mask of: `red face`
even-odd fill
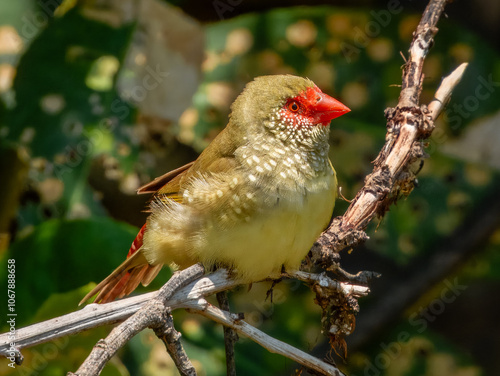
[[[317,86],[309,88],[295,97],[288,99],[280,112],[281,118],[288,121],[296,127],[320,125],[328,126],[331,120],[344,114],[351,110],[340,102],[322,92]]]

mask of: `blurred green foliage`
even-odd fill
[[[0,4],[1,32],[15,34],[23,47],[0,53],[0,67],[6,74],[15,68],[12,84],[0,87],[1,102],[0,129],[1,180],[14,183],[6,185],[0,223],[9,223],[0,232],[11,234],[10,246],[1,253],[0,290],[5,291],[7,258],[16,259],[16,307],[19,325],[25,325],[74,311],[84,293],[122,261],[137,229],[114,218],[118,216],[104,204],[102,194],[91,185],[93,164],[102,157],[111,158],[124,176],[149,174],[144,167],[144,146],[133,137],[140,115],[138,108],[122,98],[116,77],[125,70],[127,52],[138,31],[135,21],[115,25],[90,16],[83,5],[64,1],[64,12],[49,15],[27,1]],[[326,7],[276,9],[264,14],[251,14],[205,26],[207,56],[203,66],[204,79],[181,119],[166,130],[182,143],[200,152],[226,123],[230,104],[248,81],[257,75],[287,73],[307,76],[353,109],[351,114],[334,121],[331,157],[346,197],[354,197],[385,139],[383,109],[397,102],[403,60],[398,51],[406,51],[419,16],[402,12],[392,13],[384,26],[369,10],[349,10]],[[453,104],[467,104],[483,78],[500,76],[500,57],[484,41],[450,21],[442,20],[436,43],[426,63],[424,102],[429,102],[443,75],[465,60],[471,63],[453,98],[446,116],[437,123],[444,133],[429,142],[429,158],[419,176],[419,186],[408,199],[399,202],[377,228],[371,227],[368,249],[394,266],[411,264],[412,260],[431,251],[434,245],[458,228],[487,194],[495,190],[499,175],[494,168],[442,153],[442,144],[464,135],[465,130],[499,108],[500,92],[496,89],[465,117],[453,109]],[[463,349],[429,329],[421,332],[405,321],[378,340],[397,344],[398,355],[385,366],[376,364],[381,346],[372,346],[353,354],[344,366],[353,374],[360,374],[373,364],[377,374],[397,375],[450,374],[478,375],[482,373],[473,358],[465,358]],[[320,332],[320,312],[307,288],[289,280],[276,286],[274,304],[264,300],[269,284],[255,284],[249,293],[245,287],[232,294],[233,309],[244,313],[248,321],[273,336],[307,351],[326,341]],[[25,364],[13,371],[2,362],[0,369],[4,374],[60,375],[78,368],[96,342],[108,329],[102,328],[23,351]],[[203,375],[223,375],[225,371],[222,332],[220,326],[183,312],[175,312],[176,328],[183,333],[185,348]],[[147,375],[172,374],[174,367],[160,343],[149,330],[136,337],[103,371],[103,375]],[[270,353],[244,338],[236,346],[238,375],[266,375],[287,374],[295,367],[289,360]],[[470,280],[498,280],[500,274],[499,239],[496,235],[476,261],[481,267],[466,266],[462,274]],[[26,39],[29,15],[44,14],[46,21],[32,27],[35,33]],[[149,288],[157,288],[170,274],[166,270]],[[340,215],[348,204],[339,200],[335,214]],[[403,342],[395,342],[401,332],[409,334]],[[12,178],[17,170],[23,176],[19,181]],[[126,200],[125,196],[115,196],[115,200]],[[435,298],[430,292],[426,303]],[[128,200],[117,204],[127,207]]]

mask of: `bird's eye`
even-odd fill
[[[295,101],[293,101],[288,104],[288,109],[292,112],[298,112],[300,108],[299,104]]]

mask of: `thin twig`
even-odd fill
[[[237,340],[238,340],[238,336],[234,330],[227,326],[223,326],[224,334],[224,338],[226,357],[226,364],[227,376],[236,376],[236,366],[235,359],[234,346]],[[220,309],[229,312],[230,310],[229,302],[227,294],[227,291],[222,291],[216,294],[217,299]]]
[[[198,302],[189,309],[225,326],[230,327],[239,333],[249,338],[268,350],[273,353],[279,354],[295,361],[302,365],[323,375],[333,375],[340,376],[345,375],[335,366],[327,363],[311,355],[293,347],[266,334],[253,327],[247,323],[241,320],[238,316],[222,310],[206,302],[203,305]]]
[[[169,310],[165,310],[163,314],[164,317],[159,325],[152,327],[157,337],[163,341],[169,354],[174,362],[181,376],[196,376],[197,374],[195,369],[192,363],[189,359],[181,343],[181,333],[175,330],[174,325],[173,318]]]
[[[453,91],[458,84],[461,80],[463,76],[468,65],[468,63],[463,63],[453,71],[453,72],[443,79],[439,87],[434,96],[434,99],[429,103],[428,107],[429,115],[434,122],[439,116],[444,108],[448,103],[451,97]]]
[[[369,287],[365,286],[357,285],[353,285],[349,283],[345,282],[340,282],[332,279],[328,277],[326,273],[316,274],[300,271],[297,271],[293,273],[293,278],[304,282],[311,285],[316,283],[325,288],[332,290],[341,292],[342,294],[346,296],[350,295],[354,297],[363,297],[368,295],[370,291]],[[286,273],[285,276],[289,277],[289,273]]]

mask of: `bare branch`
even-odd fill
[[[156,296],[145,304],[141,309],[128,319],[113,329],[105,340],[100,340],[94,347],[91,353],[77,371],[76,374],[80,376],[91,376],[100,374],[105,365],[118,350],[134,336],[147,327],[152,327],[157,328],[166,324],[165,318],[165,314],[170,315],[168,306],[166,304],[179,288],[186,285],[194,279],[199,278],[204,272],[204,268],[199,263],[188,268],[181,272],[174,273],[167,283],[161,288]],[[177,358],[184,358],[183,352]],[[191,364],[191,373],[194,369]],[[171,345],[170,349],[175,350]]]
[[[208,303],[204,304],[197,303],[190,308],[191,311],[198,313],[232,329],[254,341],[271,352],[282,355],[299,363],[321,374],[328,375],[345,375],[335,366],[327,363],[323,361],[272,337],[271,337],[255,328],[243,321],[238,316],[222,310]]]
[[[148,301],[154,298],[159,292],[155,291],[150,293],[132,297],[105,304],[90,304],[78,311],[16,330],[16,346],[21,349],[43,343],[65,336],[74,334],[97,327],[122,321],[134,314]],[[217,292],[234,288],[238,285],[238,281],[232,280],[225,269],[220,269],[214,273],[203,277],[178,290],[172,297],[168,304],[171,310],[181,308],[187,301],[203,296],[211,295]],[[0,356],[7,356],[9,348],[8,332],[0,335]]]
[[[422,71],[424,60],[433,42],[433,38],[437,31],[436,25],[443,11],[447,0],[431,0],[428,5],[416,30],[409,50],[410,54],[405,64],[402,77],[402,87],[397,108],[386,110],[387,128],[386,142],[374,163],[374,170],[365,180],[365,186],[360,190],[343,216],[335,218],[330,226],[317,241],[311,250],[313,261],[321,263],[333,270],[337,267],[335,254],[346,248],[354,246],[369,239],[364,230],[375,216],[383,216],[385,212],[400,194],[409,194],[413,187],[414,175],[409,169],[411,164],[424,157],[422,140],[428,138],[434,129],[433,121],[439,114],[450,95],[451,91],[458,82],[466,66],[459,68],[450,80],[443,82],[444,88],[436,94],[437,100],[441,100],[442,106],[431,103],[431,110],[418,106],[424,76]]]
[[[230,327],[224,326],[224,338],[226,357],[226,376],[236,376],[236,366],[235,361],[234,346],[237,340],[238,340],[238,336],[234,330]],[[228,301],[227,291],[222,291],[216,294],[217,300],[221,309],[228,312],[230,311],[229,300]]]
[[[353,247],[368,239],[365,229],[376,216],[382,217],[391,205],[402,196],[406,196],[413,190],[416,170],[411,167],[426,157],[423,141],[429,137],[434,129],[434,121],[451,95],[451,92],[460,79],[466,66],[462,66],[445,80],[436,94],[437,101],[430,104],[431,110],[419,104],[424,76],[423,71],[424,60],[433,43],[433,39],[438,30],[436,25],[448,0],[431,0],[428,5],[415,32],[404,67],[402,77],[402,85],[398,105],[394,108],[386,108],[387,127],[386,142],[375,161],[373,172],[366,177],[364,186],[358,193],[343,216],[334,218],[330,226],[319,238],[311,250],[311,259],[313,263],[323,265],[327,270],[331,270],[343,277],[352,277],[339,267],[339,252],[346,248]],[[320,303],[323,311],[322,323],[324,332],[332,334],[330,342],[346,352],[344,337],[351,334],[355,324],[354,316],[359,310],[358,302],[348,298],[331,296],[316,284],[313,289],[316,293],[316,301]]]
[[[453,72],[443,79],[438,89],[435,94],[434,99],[430,102],[428,106],[429,114],[433,121],[437,119],[446,105],[449,101],[451,97],[453,91],[458,84],[461,80],[463,76],[468,65],[468,63],[463,63],[453,71]]]
[[[154,298],[159,292],[155,291],[105,304],[90,304],[78,311],[16,330],[16,343],[19,350],[29,347],[101,326],[122,321],[136,313],[144,304]],[[168,303],[169,309],[174,310],[188,306],[191,300],[195,300],[212,295],[220,291],[230,290],[238,286],[239,282],[231,278],[225,269],[220,269],[215,272],[198,279],[179,289],[171,298]],[[8,333],[0,334],[0,356],[8,357],[9,345]],[[343,289],[351,289],[355,291],[369,291],[366,286],[354,285],[348,287],[337,285]],[[301,279],[305,272],[286,273],[286,277]],[[336,281],[333,281],[332,289],[336,287]]]
[[[165,310],[163,313],[164,318],[163,318],[158,326],[152,328],[157,336],[163,341],[169,354],[173,360],[179,372],[183,376],[196,376],[196,371],[192,363],[187,356],[180,340],[181,336],[181,333],[177,332],[174,327],[173,318],[169,310]]]
[[[301,271],[297,271],[293,273],[293,278],[297,279],[306,283],[310,285],[314,284],[318,284],[323,287],[332,290],[337,291],[346,296],[350,295],[356,297],[360,297],[367,296],[370,291],[367,286],[355,285],[345,282],[340,282],[332,279],[328,277],[326,273],[317,274],[309,273]],[[288,273],[285,275],[289,275]]]

